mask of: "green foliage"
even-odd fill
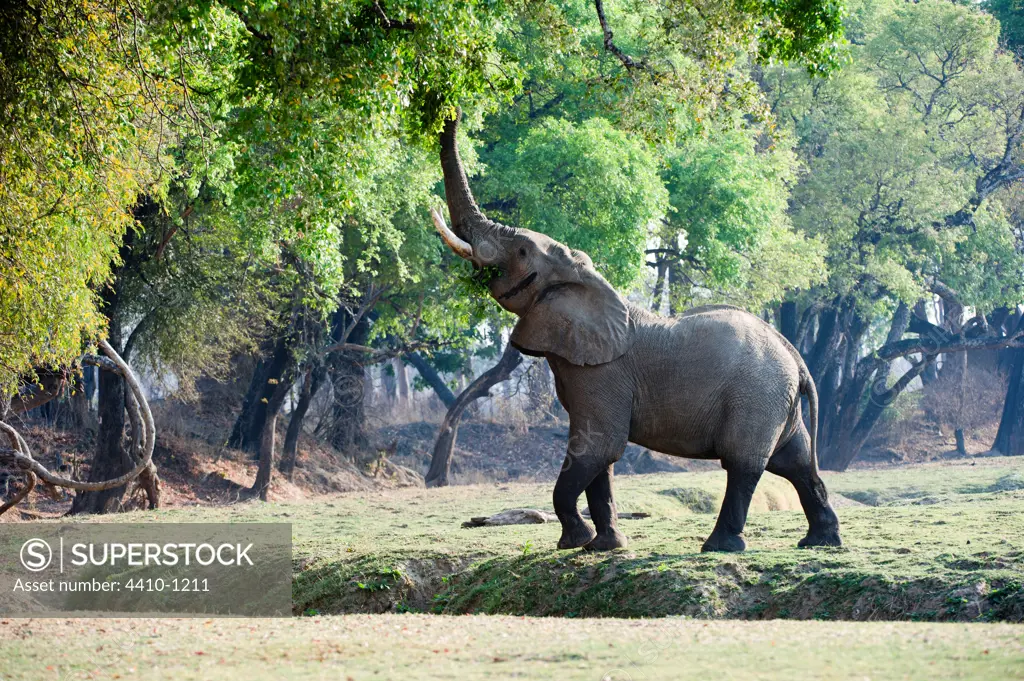
[[[1024,3],[1020,0],[984,0],[981,4],[985,11],[993,15],[1000,22],[1001,39],[1008,48],[1019,53],[1024,47]]]
[[[373,341],[419,336],[438,344],[471,342],[474,328],[494,313],[462,295],[463,271],[430,233],[424,208],[433,201],[439,175],[433,147],[440,124],[461,104],[471,120],[497,110],[484,155],[488,170],[485,193],[504,203],[512,222],[548,232],[592,254],[612,280],[623,285],[639,278],[650,227],[668,211],[661,160],[641,138],[675,139],[679,123],[714,110],[721,101],[756,115],[759,103],[747,68],[752,60],[802,59],[816,73],[831,70],[838,53],[841,9],[832,2],[607,2],[618,55],[608,49],[592,2],[572,0],[556,5],[508,0],[424,0],[258,3],[247,0],[154,0],[126,5],[43,1],[0,8],[0,123],[0,325],[6,337],[0,355],[0,390],[9,391],[35,366],[65,364],[104,331],[97,294],[110,283],[118,288],[114,324],[129,334],[139,362],[172,370],[181,381],[223,368],[229,354],[310,314],[324,319],[339,305],[353,306],[386,289],[373,316]],[[751,262],[792,237],[780,222],[739,240]],[[721,269],[743,270],[725,251],[713,254]],[[545,99],[550,122],[534,116],[534,96]]]
[[[667,195],[660,179],[655,157],[643,143],[614,128],[603,118],[591,118],[577,125],[567,120],[547,119],[529,130],[518,144],[498,147],[487,158],[491,163],[482,195],[485,206],[510,224],[544,233],[570,246],[587,252],[613,285],[628,286],[643,272],[643,252],[650,224],[663,216],[667,206]]]
[[[117,261],[121,235],[133,223],[130,209],[141,192],[161,193],[167,182],[159,170],[167,160],[167,143],[181,127],[187,127],[188,114],[171,102],[182,94],[175,82],[156,81],[150,76],[161,58],[147,42],[132,40],[122,32],[134,19],[129,8],[106,8],[84,0],[7,5],[0,13],[0,124],[5,132],[0,142],[0,328],[5,337],[0,352],[0,393],[14,390],[20,377],[39,365],[54,366],[80,353],[84,341],[98,337],[104,324],[96,309],[96,294],[108,279],[111,264]],[[157,120],[165,127],[162,135],[156,126]]]
[[[997,49],[997,24],[975,8],[936,0],[911,4],[884,0],[851,4],[850,34],[854,41],[851,66],[827,82],[813,81],[792,70],[769,71],[765,80],[773,105],[798,139],[797,154],[808,170],[794,190],[791,211],[795,225],[804,233],[819,237],[828,245],[829,294],[852,294],[865,309],[884,299],[901,299],[911,304],[922,297],[931,276],[955,284],[965,303],[985,309],[1022,300],[1018,278],[1024,264],[1009,223],[998,209],[981,208],[973,223],[949,223],[946,219],[983,202],[981,178],[1010,154],[1021,153],[1013,136],[1013,123],[1022,107],[1024,76],[1011,58]]]
[[[723,127],[706,135],[698,135],[666,151],[667,170],[663,173],[670,195],[671,211],[658,233],[663,249],[679,249],[680,266],[691,286],[677,286],[673,293],[691,302],[710,293],[758,311],[766,303],[780,299],[786,288],[805,288],[822,281],[824,274],[820,244],[793,231],[787,212],[790,186],[794,180],[796,164],[792,154],[781,143],[759,148],[764,139],[755,128]]]

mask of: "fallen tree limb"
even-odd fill
[[[491,526],[500,526],[522,524],[540,524],[559,521],[556,514],[552,512],[536,509],[524,508],[522,509],[511,509],[486,517],[474,517],[467,521],[462,523],[463,528]],[[617,515],[618,519],[640,519],[649,518],[652,514],[644,512],[619,512]],[[589,509],[585,508],[582,514],[585,518],[590,518]]]

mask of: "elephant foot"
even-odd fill
[[[586,551],[606,551],[621,548],[625,548],[629,545],[627,537],[617,530],[613,529],[606,532],[598,533],[596,537],[582,548]]]
[[[705,542],[701,550],[703,552],[742,552],[746,549],[746,544],[742,534],[736,535],[732,535],[720,532],[716,529]]]
[[[807,536],[798,542],[798,547],[803,548],[822,546],[840,547],[843,544],[837,528],[817,531],[813,530],[808,532]]]
[[[563,530],[557,546],[558,549],[573,549],[583,547],[591,543],[597,536],[596,531],[584,522],[580,521],[579,523],[568,529],[563,526]]]

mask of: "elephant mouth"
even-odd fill
[[[519,283],[514,286],[506,292],[498,297],[498,300],[506,300],[519,294],[533,283],[537,277],[537,273],[535,272],[527,276]]]

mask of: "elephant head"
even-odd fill
[[[485,217],[474,200],[458,152],[456,136],[458,122],[457,118],[447,122],[441,136],[441,158],[446,198],[452,225],[450,230],[437,210],[432,210],[435,225],[444,240],[456,254],[472,262],[476,268],[485,270],[490,295],[505,309],[521,317],[509,341],[523,353],[538,356],[553,354],[578,365],[594,365],[609,362],[625,353],[634,337],[627,303],[598,272],[587,254],[571,249],[541,233],[502,225]]]

